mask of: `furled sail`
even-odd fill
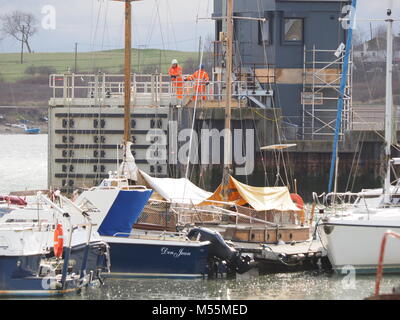
[[[124,158],[122,163],[119,168],[118,173],[119,176],[123,176],[130,180],[137,181],[138,168],[137,168],[134,156],[132,155],[131,148],[132,142],[126,142],[125,147],[124,154]]]

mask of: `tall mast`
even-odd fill
[[[232,144],[231,121],[232,86],[233,56],[233,0],[227,0],[227,23],[227,35],[226,39],[227,43],[226,60],[226,97],[225,120],[224,150],[224,162],[223,179],[222,183],[223,187],[223,195],[225,202],[228,197],[227,191],[229,190],[226,189],[229,182],[229,176],[231,172],[232,162]]]
[[[391,14],[391,10],[389,8],[387,12],[388,18],[386,19],[387,25],[387,45],[386,78],[386,97],[385,120],[385,160],[387,164],[385,180],[384,187],[384,202],[387,203],[390,201],[390,187],[391,183],[390,177],[391,169],[390,165],[391,159],[391,146],[393,142],[393,95],[392,86],[393,64],[393,20],[394,19],[390,18]]]
[[[130,116],[131,86],[131,44],[132,40],[131,29],[131,0],[125,0],[125,49],[124,82],[124,144],[131,140],[130,129]]]
[[[331,164],[330,168],[328,189],[328,193],[332,192],[332,187],[334,182],[334,178],[336,165],[337,151],[338,147],[340,131],[341,127],[343,107],[346,90],[346,85],[347,83],[350,55],[352,47],[353,30],[355,26],[355,16],[357,4],[357,0],[352,0],[350,15],[350,19],[347,32],[347,39],[345,48],[345,52],[343,60],[343,68],[340,83],[340,87],[339,89],[340,93],[338,101],[337,110],[335,131],[333,144]]]

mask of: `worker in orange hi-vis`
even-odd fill
[[[206,100],[206,96],[204,95],[206,92],[206,87],[209,83],[209,76],[205,69],[204,65],[201,65],[200,70],[197,71],[192,75],[185,78],[185,81],[193,81],[194,83],[195,92],[196,92],[198,96],[200,96],[203,101]],[[193,96],[192,100],[196,100],[196,96]]]
[[[176,94],[178,99],[182,100],[183,98],[183,83],[182,68],[178,65],[178,61],[174,58],[171,63],[171,66],[168,73],[171,78],[172,84],[173,89]]]

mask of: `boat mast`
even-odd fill
[[[131,44],[132,40],[131,27],[131,0],[125,0],[125,49],[124,76],[124,143],[127,148],[127,142],[131,141],[130,128],[130,117],[131,85]]]
[[[229,183],[229,177],[231,173],[232,163],[232,145],[231,122],[232,87],[233,56],[233,0],[227,0],[227,19],[227,33],[226,40],[227,44],[226,59],[226,99],[225,118],[224,151],[224,162],[223,177],[222,186],[224,202],[228,200],[228,192],[227,188]]]
[[[347,32],[347,39],[345,49],[345,53],[343,59],[343,68],[340,83],[340,87],[339,89],[340,93],[338,101],[337,110],[335,131],[333,144],[331,164],[330,168],[328,189],[328,193],[331,193],[334,181],[334,175],[335,171],[338,152],[338,146],[341,126],[342,124],[342,115],[347,81],[348,75],[348,70],[352,43],[353,31],[355,24],[355,16],[357,4],[357,0],[352,0],[350,15],[350,19]],[[337,180],[337,176],[335,176],[335,180]]]
[[[387,9],[387,14],[388,18],[386,19],[387,25],[387,41],[386,76],[386,97],[385,120],[385,160],[387,164],[385,180],[384,185],[384,202],[389,204],[390,200],[390,190],[391,182],[390,178],[391,170],[391,146],[393,142],[393,94],[392,87],[393,65],[393,19],[389,16],[391,16],[391,9]]]

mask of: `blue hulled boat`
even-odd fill
[[[106,276],[113,277],[129,277],[174,278],[201,278],[206,276],[208,272],[208,247],[211,242],[205,241],[193,241],[189,240],[184,236],[171,233],[167,234],[143,232],[142,234],[133,233],[124,238],[122,234],[111,237],[102,237],[110,245],[111,265],[111,273]]]
[[[190,240],[183,234],[168,232],[163,232],[134,230],[133,226],[141,214],[153,191],[143,186],[130,186],[128,179],[118,174],[114,175],[110,172],[110,177],[97,186],[83,192],[74,203],[86,212],[90,213],[91,219],[99,226],[98,231],[102,238],[110,247],[111,272],[104,276],[111,277],[147,277],[192,278],[203,277],[207,272],[208,247],[211,242]]]
[[[25,128],[25,133],[28,134],[39,134],[41,132],[40,129],[41,128]]]
[[[6,196],[0,197],[0,295],[7,296],[47,296],[62,295],[75,292],[85,286],[94,284],[100,281],[101,271],[108,271],[107,259],[108,255],[108,246],[93,229],[90,224],[83,223],[87,218],[83,216],[77,216],[75,211],[68,213],[45,196],[40,194],[36,197],[26,200],[16,196]]]

